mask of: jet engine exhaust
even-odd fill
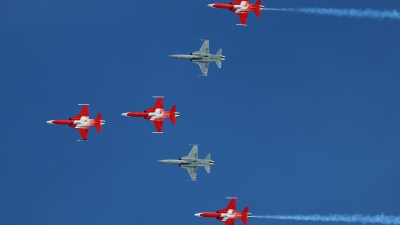
[[[400,224],[400,216],[385,215],[381,214],[382,215],[375,215],[373,216],[356,214],[354,215],[341,215],[337,214],[325,215],[303,215],[274,215],[256,216],[252,216],[252,218],[274,219],[281,220],[285,220],[308,221],[332,222],[363,223],[361,224],[373,223],[378,223],[388,225],[396,225]]]
[[[276,11],[294,12],[310,14],[319,15],[328,15],[340,17],[359,18],[383,19],[400,19],[400,13],[396,10],[382,10],[384,11],[369,9],[370,8],[364,9],[347,9],[325,8],[265,8],[265,10]]]

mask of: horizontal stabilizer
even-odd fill
[[[210,153],[206,156],[205,160],[210,160],[211,158],[211,153]]]
[[[174,124],[175,126],[176,122],[176,118],[175,115],[176,109],[176,105],[173,105],[173,106],[170,111],[170,119],[173,125]]]
[[[245,216],[241,216],[243,217],[241,218],[244,225],[247,225],[247,219],[248,207],[246,206],[242,213],[242,215],[243,215]]]
[[[216,63],[219,69],[220,68],[222,67],[222,61],[216,61]]]
[[[210,173],[210,166],[209,165],[204,167],[207,173]]]
[[[100,112],[97,117],[95,119],[95,126],[98,132],[101,133],[102,129],[101,124],[102,115]]]

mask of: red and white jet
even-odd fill
[[[254,12],[258,18],[260,18],[260,14],[262,10],[266,10],[265,6],[261,5],[261,0],[257,0],[256,4],[251,4],[250,5],[249,0],[239,0],[231,2],[228,4],[220,3],[208,4],[207,6],[214,8],[218,8],[227,9],[234,13],[237,13],[241,21],[241,24],[236,24],[238,25],[247,26],[246,24],[248,13],[249,12]]]
[[[145,118],[145,119],[153,122],[156,128],[157,132],[151,132],[154,133],[162,133],[162,128],[164,119],[169,118],[174,126],[176,123],[176,118],[180,116],[180,112],[176,112],[176,105],[173,105],[173,106],[170,111],[166,111],[164,110],[163,101],[163,96],[152,96],[158,99],[157,100],[155,104],[152,108],[147,109],[143,112],[129,112],[120,114],[123,116],[132,117],[141,117]]]
[[[102,120],[102,115],[100,112],[98,115],[95,119],[90,119],[89,116],[88,108],[88,104],[77,104],[79,105],[83,105],[83,107],[79,114],[79,115],[71,117],[70,119],[66,120],[50,120],[45,122],[49,124],[68,125],[73,128],[78,130],[83,140],[86,141],[88,137],[88,135],[89,127],[94,126],[100,134],[101,130],[101,126],[105,124],[105,120]]]
[[[215,212],[206,212],[193,214],[196,216],[201,217],[209,217],[218,219],[220,221],[225,222],[225,225],[234,225],[236,219],[241,219],[244,225],[247,225],[247,219],[251,217],[253,215],[250,213],[248,213],[248,207],[246,206],[242,212],[237,212],[236,209],[236,197],[228,197],[228,199],[232,199],[231,200],[226,208],[224,209],[219,210]]]

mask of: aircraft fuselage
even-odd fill
[[[151,110],[147,110],[143,112],[129,112],[120,114],[123,116],[132,117],[142,117],[148,120],[163,119],[172,117],[171,116],[171,112],[169,111],[165,111],[162,109],[157,108],[157,109],[153,111]],[[176,118],[180,116],[180,113],[178,112],[174,112],[175,115],[173,116]]]
[[[175,160],[177,159],[172,159],[158,160],[159,163],[170,164],[176,164],[180,166],[184,165],[185,166],[191,166],[195,167],[202,166],[209,166],[214,165],[214,161],[213,160],[199,159],[191,159],[187,158],[185,159],[181,159]]]
[[[225,61],[225,56],[221,55],[210,54],[198,53],[193,53],[189,55],[179,54],[175,55],[171,55],[168,57],[179,59],[187,59],[193,62],[210,62]]]
[[[72,118],[68,120],[50,120],[45,122],[49,124],[62,125],[68,125],[75,128],[76,127],[85,127],[96,126],[96,122],[95,119],[90,119],[87,117],[82,116],[81,119],[72,119]],[[100,124],[101,126],[105,124],[105,120],[100,120]]]
[[[232,209],[231,209],[226,212],[208,212],[196,213],[195,216],[202,217],[208,217],[215,218],[221,221],[225,221],[229,219],[232,220],[242,219],[243,217],[247,218],[252,216],[251,215],[250,213],[246,213],[238,212]]]

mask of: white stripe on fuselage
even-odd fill
[[[151,116],[150,120],[152,121],[163,116],[164,112],[164,110],[159,108],[158,108],[154,111],[156,112],[149,113],[150,118]]]
[[[90,126],[95,123],[93,119],[89,119],[89,117],[87,116],[83,116],[79,119],[81,120],[76,120],[75,119],[74,124],[78,124],[76,126],[77,128],[81,127],[85,127]]]
[[[222,212],[221,217],[223,217],[222,221],[225,221],[230,218],[232,218],[236,215],[233,213],[232,214],[233,210],[231,209],[229,209],[227,213],[223,213]]]
[[[246,1],[242,1],[240,5],[235,5],[234,8],[236,9],[235,13],[242,12],[240,11],[244,10],[248,8],[248,6]]]

